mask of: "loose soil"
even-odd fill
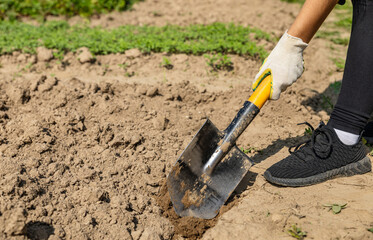
[[[336,179],[314,186],[299,188],[281,188],[267,183],[261,175],[269,166],[287,156],[287,147],[304,140],[305,127],[296,124],[307,121],[316,126],[321,120],[327,121],[336,96],[329,84],[342,79],[342,72],[337,72],[331,57],[345,57],[346,48],[333,45],[324,39],[314,39],[305,53],[306,70],[301,79],[284,93],[280,100],[267,103],[238,141],[238,146],[250,150],[249,154],[256,164],[215,219],[205,220],[178,217],[173,210],[165,184],[165,179],[173,164],[208,116],[221,130],[227,126],[250,93],[250,82],[261,64],[254,59],[232,56],[234,71],[211,72],[203,56],[191,56],[180,54],[168,56],[174,66],[171,70],[160,66],[164,54],[142,54],[135,50],[122,54],[97,56],[95,61],[79,61],[77,54],[68,53],[62,61],[37,59],[33,56],[16,52],[0,58],[0,239],[259,239],[292,239],[286,232],[295,223],[312,239],[373,239],[373,234],[366,229],[373,227],[373,174]],[[136,5],[132,12],[101,15],[90,24],[112,27],[122,24],[175,24],[208,23],[216,21],[231,22],[255,26],[279,36],[287,29],[300,7],[275,0],[229,1],[217,1],[147,0]],[[335,215],[323,206],[332,203],[348,203],[347,208]],[[72,18],[71,22],[79,22],[80,18]],[[268,50],[274,46],[268,43]]]

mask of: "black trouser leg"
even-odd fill
[[[338,129],[352,133],[359,134],[363,130],[373,111],[373,0],[355,0],[353,3],[353,22],[350,42],[348,50],[341,91],[336,105],[331,115],[328,125]]]

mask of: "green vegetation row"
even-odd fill
[[[337,4],[335,8],[336,13],[337,11],[337,15],[338,21],[337,19],[334,23],[335,26],[344,28],[349,30],[351,28],[352,22],[352,12],[353,10],[351,1],[346,1],[345,4],[341,5]],[[280,1],[291,3],[295,3],[302,4],[306,1],[304,0],[282,0]]]
[[[274,38],[269,34],[255,28],[247,27],[231,24],[215,23],[210,25],[192,25],[184,27],[171,25],[161,27],[151,26],[135,26],[129,25],[123,26],[113,29],[105,29],[98,27],[93,28],[86,26],[77,25],[71,26],[67,23],[63,21],[56,21],[48,22],[39,26],[35,26],[15,21],[15,22],[4,21],[0,23],[0,54],[10,53],[17,50],[28,53],[35,53],[36,48],[40,46],[57,50],[61,53],[69,51],[75,51],[81,47],[88,47],[93,54],[102,55],[113,53],[121,53],[129,49],[136,48],[143,52],[155,52],[182,53],[198,55],[206,53],[214,53],[235,54],[251,56],[263,59],[268,55],[267,51],[261,46],[256,43],[260,40],[264,39],[271,42]]]
[[[48,15],[61,15],[68,16],[79,15],[87,17],[95,14],[109,12],[114,10],[121,11],[129,9],[134,3],[140,0],[15,0],[17,1],[9,0],[0,0],[0,19],[8,18],[8,19],[12,20],[20,16],[44,17]]]

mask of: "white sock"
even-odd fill
[[[353,145],[357,143],[359,138],[359,135],[351,133],[337,129],[334,128],[334,129],[337,134],[337,135],[341,142],[342,142],[346,145]]]

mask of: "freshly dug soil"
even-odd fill
[[[202,236],[205,231],[216,224],[217,218],[210,220],[204,220],[196,218],[190,217],[184,217],[182,218],[177,215],[173,209],[171,200],[170,199],[166,184],[164,183],[161,188],[159,195],[157,198],[157,202],[163,211],[163,216],[170,220],[174,227],[175,234],[185,238],[192,239],[196,239]]]

